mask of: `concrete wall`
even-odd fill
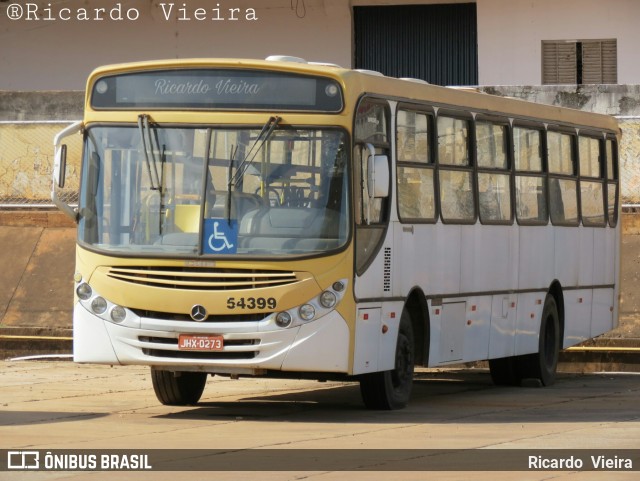
[[[617,116],[622,133],[619,155],[622,202],[627,205],[640,205],[640,85],[589,85],[587,86],[495,86],[481,87],[482,91],[490,94],[513,97],[534,102],[560,106]]]
[[[495,85],[479,87],[482,91],[490,94],[513,97],[533,102],[572,108],[580,110],[624,117],[640,116],[640,85],[547,85],[543,86],[537,85]]]
[[[55,91],[51,92],[33,91],[0,91],[0,121],[68,121],[79,120],[83,118],[84,90],[80,91]]]
[[[174,3],[164,0],[69,0],[54,2],[47,0],[31,0],[28,4],[37,5],[37,13],[28,13],[25,2],[1,2],[0,10],[0,90],[82,90],[90,70],[103,64],[164,58],[215,57],[263,58],[272,54],[285,54],[351,66],[353,49],[352,10],[354,6],[448,3],[466,3],[474,0],[294,0],[182,0]],[[541,82],[541,40],[614,38],[618,40],[618,84],[640,84],[640,64],[637,60],[636,48],[640,41],[640,30],[636,25],[640,12],[639,0],[477,0],[478,18],[479,79],[480,85],[535,85]],[[8,17],[15,5],[22,5],[21,19],[12,20]],[[89,20],[77,20],[79,9],[86,9]],[[96,20],[95,8],[106,8],[101,20]],[[203,9],[204,20],[196,20],[198,7]],[[128,20],[127,13],[137,19]]]

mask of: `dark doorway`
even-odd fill
[[[438,85],[478,85],[477,22],[476,3],[458,4],[354,7],[355,49],[355,68],[375,70],[389,76],[419,78]]]

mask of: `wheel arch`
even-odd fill
[[[416,365],[427,366],[429,359],[430,327],[429,312],[427,300],[422,289],[418,287],[414,287],[410,292],[406,299],[404,309],[406,309],[410,316],[412,324],[414,339],[414,357]]]

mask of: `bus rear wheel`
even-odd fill
[[[538,353],[489,360],[490,374],[495,385],[520,385],[526,379],[532,379],[538,381],[543,386],[552,385],[555,381],[561,338],[559,316],[555,299],[549,293],[546,297],[541,318]]]
[[[207,378],[207,374],[198,372],[175,372],[163,370],[152,367],[151,372],[152,384],[157,398],[163,405],[181,406],[194,405],[198,403],[204,390]]]
[[[524,379],[530,378],[539,380],[543,386],[548,386],[553,384],[555,380],[561,340],[559,316],[555,300],[552,295],[547,294],[543,308],[539,338],[539,345],[537,353],[523,356],[520,363],[521,377]]]
[[[407,312],[403,311],[401,318],[396,348],[395,367],[392,371],[377,372],[363,375],[360,379],[360,389],[363,402],[368,409],[377,410],[392,410],[404,408],[408,403],[411,394],[414,369],[414,339],[411,318]]]

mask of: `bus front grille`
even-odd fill
[[[222,315],[210,314],[202,323],[223,323],[246,322],[259,322],[268,318],[272,313],[268,312],[266,313],[254,313],[242,314]],[[142,318],[145,318],[164,321],[194,322],[189,313],[178,313],[155,311],[130,308],[133,313]]]
[[[112,267],[108,268],[107,276],[120,281],[154,287],[174,289],[211,291],[234,290],[241,290],[282,286],[298,282],[295,272],[240,269],[228,269],[185,267],[155,267],[133,266],[131,267]]]
[[[186,351],[176,351],[152,349],[143,349],[144,355],[160,358],[182,359],[205,360],[246,360],[253,359],[257,356],[257,352],[234,352],[228,353],[216,351],[212,352]]]

